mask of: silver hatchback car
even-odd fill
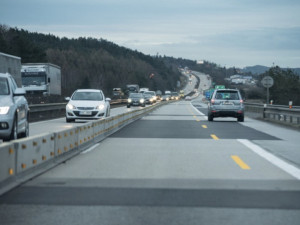
[[[6,72],[6,74],[0,73],[0,139],[8,140],[12,140],[21,137],[25,137],[29,136],[29,108],[28,103],[25,97],[26,91],[22,88],[18,88],[16,83],[12,76]]]
[[[244,106],[242,97],[238,89],[218,89],[216,90],[215,90],[208,105],[208,121],[213,121],[213,118],[218,117],[233,117],[237,118],[237,121],[242,122],[244,122]]]

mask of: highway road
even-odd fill
[[[299,131],[248,118],[241,124],[233,118],[217,118],[212,122],[207,121],[207,106],[201,92],[211,85],[206,74],[192,72],[201,79],[199,87],[199,96],[191,101],[177,101],[161,107],[117,132],[78,155],[39,176],[0,196],[0,224],[8,225],[27,224],[33,225],[42,224],[46,225],[59,224],[69,225],[96,224],[114,225],[120,224],[131,225],[148,224],[196,224],[250,224],[300,224],[300,172]],[[82,122],[66,123],[64,118],[29,124],[31,135],[55,131],[82,124]],[[111,115],[116,115],[136,108],[119,107],[111,110]]]
[[[70,123],[66,123],[66,119],[64,116],[63,118],[59,118],[50,120],[43,121],[30,123],[29,128],[30,132],[30,136],[40,135],[41,134],[61,131],[69,128],[79,126],[88,121],[84,120],[76,120],[76,122]],[[128,108],[125,106],[121,106],[123,107],[112,108],[110,114],[112,116],[118,115],[122,113],[129,112],[138,109],[143,108],[141,107],[134,107]]]
[[[65,118],[58,118],[56,119],[49,120],[38,122],[34,122],[29,124],[30,136],[32,136],[39,135],[45,133],[61,131],[75,126],[80,126],[81,124],[87,122],[83,120],[76,121],[76,123],[66,123],[66,122]],[[110,115],[113,116],[123,113],[128,112],[130,112],[137,109],[141,109],[143,107],[134,107],[128,108],[125,106],[121,106],[123,107],[112,108],[111,111]],[[193,91],[197,81],[195,75],[192,75],[192,82],[187,84],[184,90],[185,93],[189,93]],[[207,82],[206,75],[205,75],[201,73],[195,72],[193,73],[200,77],[203,81],[199,87],[205,88],[207,86],[208,88],[210,84]],[[184,74],[188,79],[189,75]]]
[[[239,123],[234,119],[219,119],[213,122],[208,122],[205,113],[205,106],[200,97],[192,102],[178,101],[161,107],[150,114],[122,129],[96,145],[75,157],[5,194],[0,197],[0,224],[10,225],[21,224],[67,224],[107,224],[218,224],[300,224],[300,180],[299,166],[274,153],[278,148],[272,146],[281,146],[290,142],[294,145],[299,145],[299,131],[275,126],[247,118],[244,123]]]

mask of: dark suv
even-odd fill
[[[242,122],[244,121],[244,107],[243,100],[239,91],[240,90],[234,89],[218,89],[216,90],[215,90],[211,97],[211,99],[208,105],[208,121],[213,121],[213,118],[218,117],[233,117],[237,118],[237,121]]]

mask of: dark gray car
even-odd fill
[[[238,89],[218,89],[214,91],[214,92],[208,105],[208,121],[213,121],[213,118],[218,117],[236,117],[239,122],[243,122],[244,120],[244,106],[242,97]]]
[[[146,103],[145,102],[144,95],[141,93],[130,93],[130,94],[127,101],[127,108],[130,108],[132,106],[140,106],[145,107]]]
[[[23,88],[18,88],[16,82],[10,74],[6,73],[7,74],[0,73],[0,139],[9,140],[16,139],[19,137],[25,137],[29,136],[29,124],[28,120],[29,116],[29,108],[27,100],[24,96],[26,92]]]

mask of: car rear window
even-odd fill
[[[215,99],[216,99],[223,100],[221,99],[228,100],[239,100],[239,96],[237,91],[217,91],[216,96],[215,94]]]

